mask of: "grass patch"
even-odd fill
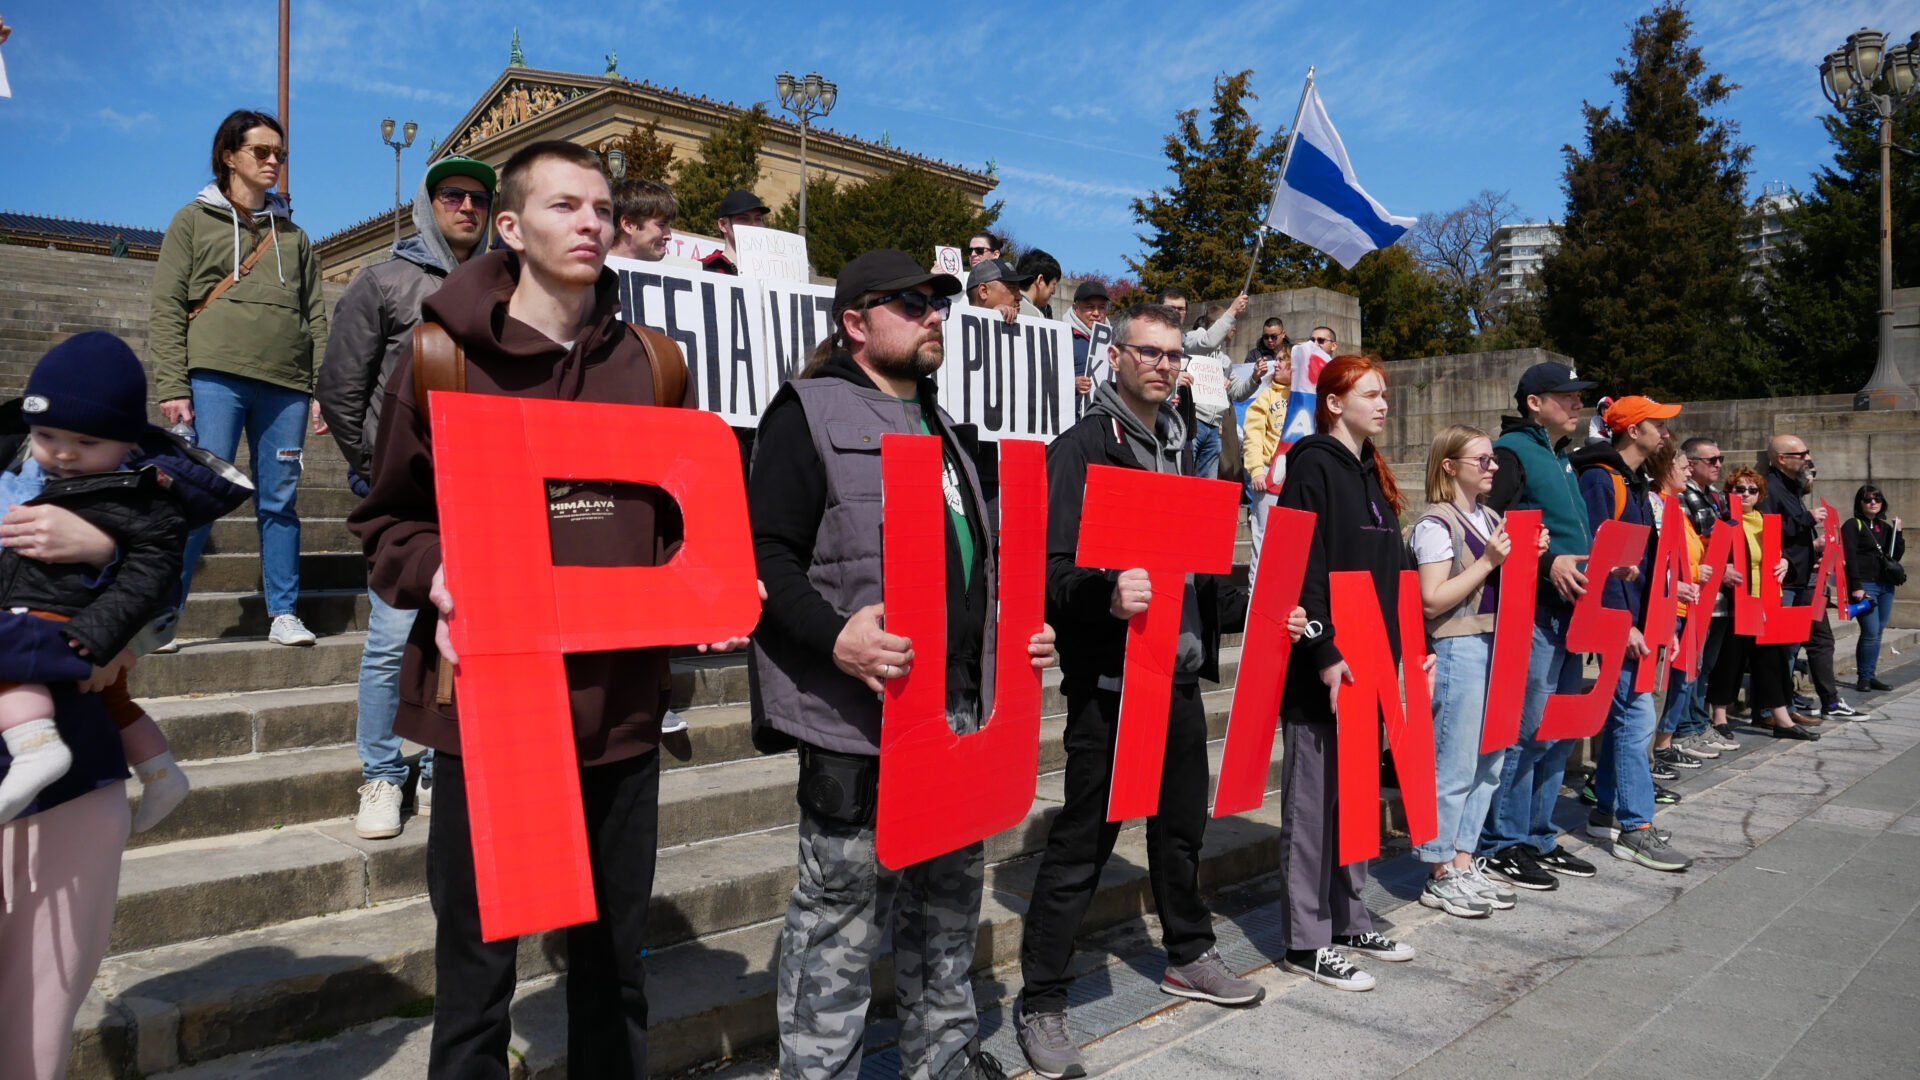
[[[401,1004],[390,1013],[391,1016],[408,1019],[432,1017],[436,997],[432,995],[427,995]]]

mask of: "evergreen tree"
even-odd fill
[[[1252,71],[1216,77],[1209,125],[1202,129],[1198,109],[1180,112],[1164,146],[1174,178],[1167,187],[1132,202],[1133,215],[1145,231],[1137,235],[1146,247],[1143,258],[1127,260],[1143,288],[1151,292],[1177,285],[1196,297],[1214,299],[1234,297],[1244,284],[1258,229],[1266,216],[1287,136],[1282,129],[1263,141],[1261,127],[1251,121],[1246,102],[1258,99],[1248,87]],[[1256,292],[1313,284],[1332,262],[1321,253],[1277,233],[1268,234],[1252,290]]]
[[[1708,67],[1692,39],[1689,16],[1678,3],[1668,0],[1633,25],[1625,57],[1611,78],[1622,93],[1621,107],[1585,105],[1587,149],[1565,146],[1567,208],[1562,242],[1540,271],[1545,329],[1555,348],[1575,358],[1582,372],[1609,394],[1642,393],[1676,398],[1754,396],[1774,389],[1773,374],[1746,319],[1752,305],[1739,234],[1749,147],[1737,142],[1735,125],[1707,116],[1737,88]]]
[[[1448,289],[1440,277],[1418,265],[1412,252],[1398,244],[1364,255],[1349,272],[1335,266],[1330,273],[1339,279],[1326,281],[1326,287],[1355,296],[1359,301],[1365,351],[1387,361],[1467,352],[1473,349],[1474,333],[1470,310],[1461,296]]]
[[[675,151],[672,144],[659,136],[659,123],[657,119],[648,121],[645,125],[635,123],[626,134],[606,141],[597,149],[605,168],[609,150],[619,149],[625,157],[625,178],[653,180],[664,183],[669,181],[671,164]]]
[[[1797,393],[1851,393],[1866,383],[1877,361],[1879,263],[1879,162],[1876,117],[1856,114],[1823,118],[1835,148],[1834,162],[1813,176],[1813,189],[1784,220],[1789,236],[1763,284],[1765,335],[1782,360],[1784,390]],[[1895,288],[1920,285],[1920,160],[1895,153],[1890,160]],[[1920,138],[1920,110],[1909,108],[1894,117],[1893,142],[1911,147]]]
[[[756,156],[763,141],[762,126],[767,122],[767,111],[763,102],[723,122],[701,143],[697,157],[676,163],[672,185],[680,210],[678,221],[690,231],[708,234],[714,232],[719,202],[729,190],[753,190],[761,175]]]
[[[905,166],[844,186],[831,177],[816,177],[808,183],[808,255],[817,273],[834,277],[845,263],[863,252],[880,248],[896,248],[931,266],[934,246],[957,243],[973,231],[992,228],[1003,204],[997,202],[984,208],[975,207],[966,194],[917,167]],[[772,215],[768,224],[775,229],[798,232],[798,196],[794,195]]]

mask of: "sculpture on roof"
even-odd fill
[[[607,65],[605,74],[609,76],[617,74],[617,50],[611,50],[605,57]]]
[[[520,36],[516,27],[513,32],[509,62],[509,67],[526,67],[526,61],[521,46]]]

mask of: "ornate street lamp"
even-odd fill
[[[413,144],[417,131],[417,124],[411,120],[405,123],[402,130],[403,138],[400,142],[393,139],[396,125],[392,118],[384,118],[380,125],[383,142],[394,149],[395,159],[394,244],[398,244],[400,240],[401,174],[401,151]]]
[[[800,163],[799,234],[804,237],[807,233],[806,215],[807,209],[806,142],[810,118],[817,116],[824,116],[831,112],[837,99],[837,85],[825,79],[817,72],[810,73],[801,80],[784,71],[776,77],[776,87],[781,107],[797,117],[800,128]]]
[[[1819,68],[1823,93],[1839,111],[1877,116],[1880,165],[1880,277],[1877,364],[1868,384],[1855,394],[1854,409],[1920,409],[1920,397],[1902,375],[1894,356],[1890,176],[1890,152],[1892,148],[1892,117],[1917,97],[1916,84],[1920,82],[1920,31],[1907,42],[1886,47],[1886,34],[1864,27],[1821,61]]]
[[[616,146],[609,148],[606,152],[607,170],[613,180],[618,181],[625,177],[627,169],[627,164],[625,152]]]

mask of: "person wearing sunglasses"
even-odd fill
[[[1818,741],[1819,734],[1792,710],[1792,679],[1790,670],[1782,669],[1777,659],[1763,660],[1759,651],[1773,647],[1756,645],[1754,635],[1740,634],[1735,627],[1728,632],[1708,677],[1707,700],[1715,730],[1724,734],[1729,728],[1728,711],[1749,675],[1748,702],[1753,710],[1754,724],[1780,740]],[[1738,498],[1741,508],[1738,525],[1742,532],[1735,542],[1745,541],[1747,572],[1744,576],[1730,567],[1726,575],[1733,588],[1746,590],[1745,595],[1754,598],[1761,596],[1762,574],[1770,572],[1776,580],[1785,581],[1789,572],[1789,560],[1783,556],[1771,568],[1762,568],[1763,522],[1761,507],[1769,494],[1770,480],[1751,467],[1733,469],[1723,484],[1730,501]]]
[[[451,270],[486,249],[497,182],[493,167],[476,159],[454,156],[438,160],[426,171],[411,207],[413,234],[393,245],[390,259],[357,272],[337,303],[316,390],[316,401],[349,468],[349,483],[358,495],[366,496],[387,384],[419,321],[422,302],[441,288]],[[370,588],[367,636],[360,661],[356,742],[363,770],[355,830],[365,840],[399,836],[403,795],[410,771],[394,728],[402,657],[417,612],[391,606]],[[416,815],[430,814],[434,752],[430,749],[421,757],[415,795]]]
[[[1891,690],[1891,686],[1877,678],[1877,667],[1882,635],[1892,612],[1894,589],[1905,581],[1905,570],[1900,564],[1905,552],[1900,517],[1888,518],[1886,497],[1876,485],[1866,484],[1857,489],[1851,517],[1841,526],[1840,535],[1846,555],[1846,572],[1851,602],[1871,601],[1858,617],[1860,633],[1856,643],[1857,690],[1862,693]]]
[[[970,269],[983,261],[998,260],[1002,258],[1003,241],[994,234],[982,231],[972,234],[969,238],[965,249],[967,260],[967,264]]]
[[[191,430],[201,447],[232,461],[243,433],[248,435],[270,642],[309,647],[317,640],[298,615],[300,528],[295,502],[306,435],[327,433],[314,394],[317,361],[325,354],[329,327],[316,256],[307,235],[291,221],[288,201],[273,190],[288,159],[282,126],[271,114],[239,109],[221,121],[211,145],[212,180],[169,223],[156,264],[150,304],[149,343],[154,372],[154,393],[167,424]],[[179,593],[184,600],[211,529],[203,527],[189,535]]]
[[[1698,664],[1699,676],[1687,683],[1686,713],[1679,717],[1674,732],[1683,752],[1696,756],[1701,747],[1718,752],[1738,751],[1741,747],[1729,726],[1713,724],[1706,697],[1708,678],[1731,629],[1733,582],[1725,581],[1716,595],[1700,602],[1712,601],[1711,617]],[[1725,456],[1715,441],[1705,436],[1693,436],[1681,443],[1680,452],[1688,474],[1685,487],[1678,495],[1694,534],[1704,542],[1710,540],[1714,529],[1731,524],[1727,500],[1719,486],[1725,467]],[[1704,581],[1708,571],[1701,567],[1698,580]]]
[[[1768,492],[1760,508],[1763,514],[1778,514],[1781,519],[1781,551],[1789,563],[1789,573],[1783,584],[1782,602],[1789,606],[1813,606],[1815,610],[1811,632],[1804,644],[1808,668],[1815,695],[1813,702],[1798,701],[1813,724],[1834,716],[1848,721],[1870,719],[1871,714],[1855,709],[1841,697],[1833,666],[1834,640],[1827,612],[1832,602],[1823,590],[1816,596],[1813,579],[1824,544],[1824,526],[1828,512],[1824,504],[1806,505],[1815,479],[1814,455],[1804,441],[1790,434],[1775,437],[1769,445]],[[1794,671],[1802,645],[1758,645],[1756,663],[1775,664],[1788,673]],[[1811,715],[1816,704],[1818,716]]]
[[[952,276],[929,271],[904,252],[889,249],[864,253],[841,267],[832,307],[833,332],[800,376],[782,385],[761,417],[748,485],[749,518],[766,599],[752,645],[754,742],[761,750],[798,747],[799,870],[777,952],[780,1076],[818,1080],[859,1074],[871,987],[869,968],[890,935],[896,970],[921,973],[900,983],[898,1054],[901,1075],[987,1080],[1004,1077],[998,1062],[979,1047],[979,1021],[969,979],[983,894],[984,846],[979,842],[894,870],[877,864],[875,818],[883,690],[916,668],[944,675],[946,717],[958,734],[976,731],[993,692],[994,590],[999,571],[996,523],[971,455],[936,398],[935,377],[944,360],[943,326],[961,284]],[[881,445],[888,434],[932,435],[942,447],[944,594],[947,633],[945,654],[892,632],[883,600],[882,533]],[[1035,668],[1053,664],[1053,631],[1044,628],[1026,643]]]

